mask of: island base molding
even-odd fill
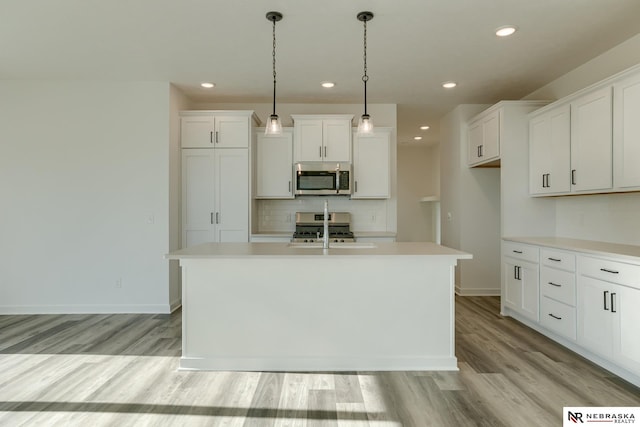
[[[379,359],[363,358],[358,359],[330,358],[283,358],[267,359],[245,358],[195,358],[183,357],[180,361],[180,370],[227,371],[253,371],[286,372],[297,371],[314,372],[367,371],[458,371],[457,358],[406,358],[402,359],[390,358]]]

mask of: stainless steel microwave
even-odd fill
[[[294,163],[295,183],[295,195],[350,195],[352,186],[351,164],[347,163],[307,162]]]

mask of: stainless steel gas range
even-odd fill
[[[322,242],[323,236],[323,225],[324,213],[300,212],[296,212],[296,226],[292,241],[295,242]],[[330,212],[328,220],[329,226],[329,240],[332,242],[355,242],[354,234],[350,230],[350,213],[346,212]]]

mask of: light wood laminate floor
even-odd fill
[[[614,376],[513,320],[499,316],[499,299],[495,297],[456,297],[456,349],[460,372],[360,372],[338,373],[206,372],[177,372],[180,353],[181,315],[89,315],[0,316],[0,426],[126,426],[199,426],[560,426],[563,406],[640,406],[640,390]]]

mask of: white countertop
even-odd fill
[[[457,259],[472,259],[472,254],[467,253],[432,243],[404,242],[398,243],[385,242],[383,243],[376,243],[369,247],[354,248],[344,244],[340,247],[334,246],[325,251],[321,248],[309,248],[291,245],[287,243],[207,243],[175,251],[164,256],[168,259],[226,258],[253,257],[262,257],[317,256],[381,257],[392,256],[437,256],[453,257]]]
[[[596,255],[614,257],[618,258],[623,257],[627,258],[631,261],[640,262],[640,246],[577,239],[557,237],[504,237],[503,240],[548,247],[573,251]]]
[[[396,232],[376,231],[353,231],[355,237],[390,237],[394,238],[398,235]],[[266,231],[264,232],[252,233],[251,236],[270,237],[292,237],[294,231],[282,232],[284,231]]]

